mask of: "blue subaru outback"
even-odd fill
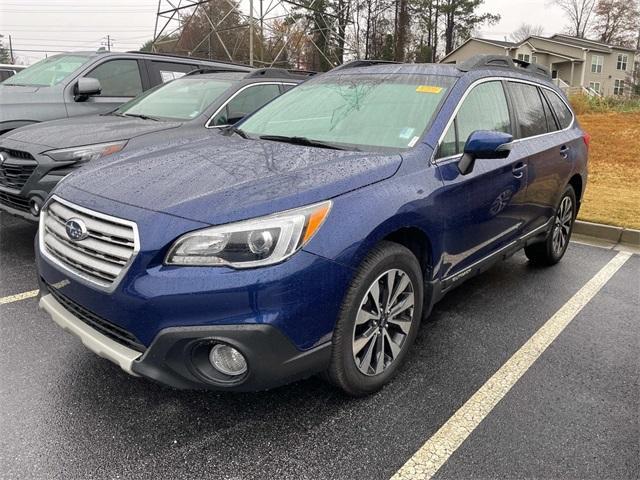
[[[580,129],[572,110],[543,67],[516,62],[507,57],[482,56],[460,65],[352,63],[317,77],[279,97],[243,121],[212,139],[171,142],[83,168],[63,181],[48,200],[42,212],[37,243],[42,308],[65,330],[77,335],[90,350],[113,361],[129,373],[179,388],[205,388],[236,391],[266,389],[319,373],[351,395],[366,395],[388,383],[406,359],[421,322],[444,293],[522,248],[532,264],[554,265],[565,253],[586,183],[589,136]]]

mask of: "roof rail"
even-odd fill
[[[220,67],[219,68],[213,67],[205,67],[203,68],[197,68],[186,73],[185,75],[187,76],[200,74],[223,73],[237,73],[246,74],[249,72],[240,71],[242,70]]]
[[[518,71],[522,71],[550,79],[551,74],[548,68],[544,66],[515,59],[502,55],[477,55],[456,66],[461,71],[466,72],[474,70],[485,69],[503,68]]]
[[[241,67],[248,69],[253,68],[244,64],[220,60],[216,60],[199,57],[180,55],[171,53],[153,52],[149,52],[136,50],[132,50],[125,53],[134,53],[155,56],[176,58],[186,60],[193,60],[201,62],[217,63]]]
[[[269,67],[265,68],[260,68],[253,71],[245,78],[255,78],[259,77],[272,78],[281,78],[300,79],[304,79],[316,74],[316,72],[312,72],[289,70],[284,69],[280,68]]]
[[[392,61],[386,60],[381,60],[372,59],[368,60],[353,60],[345,63],[334,68],[329,71],[335,71],[354,68],[372,66],[383,64],[400,64],[401,62]]]

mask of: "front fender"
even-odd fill
[[[38,123],[40,122],[33,120],[13,120],[11,121],[0,122],[0,135],[4,134],[12,130],[22,127]]]
[[[442,247],[442,226],[444,220],[440,211],[436,209],[433,200],[433,195],[442,185],[436,173],[435,167],[425,165],[421,170],[400,172],[395,176],[385,181],[365,187],[335,198],[332,209],[323,226],[304,249],[308,251],[356,269],[375,245],[393,233],[406,228],[418,229],[429,240],[431,253],[430,263],[435,275],[440,262]]]

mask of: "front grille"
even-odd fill
[[[7,153],[9,157],[27,160],[33,160],[34,158],[30,153],[22,151],[10,149],[3,149],[3,151]]]
[[[3,149],[3,153],[7,158],[0,165],[0,185],[11,188],[18,189],[22,188],[34,171],[38,164],[34,159],[32,155],[27,152]]]
[[[29,212],[29,201],[25,198],[18,195],[11,194],[6,192],[0,191],[0,203],[9,207],[22,211]]]
[[[123,274],[137,252],[137,236],[135,225],[131,222],[102,214],[85,209],[54,197],[47,205],[41,215],[41,248],[47,256],[51,257],[65,268],[97,285],[107,289],[115,286],[116,282]],[[86,225],[88,237],[79,241],[71,240],[67,234],[65,223],[71,219],[82,222]]]
[[[48,289],[51,294],[63,307],[77,318],[83,322],[109,338],[129,348],[136,350],[140,352],[144,352],[146,348],[132,333],[120,327],[115,325],[86,309],[64,295],[53,287],[47,285]]]

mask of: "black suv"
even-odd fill
[[[197,70],[178,79],[150,90],[109,113],[51,121],[16,129],[0,137],[0,209],[28,220],[36,221],[41,207],[48,194],[63,177],[90,160],[96,160],[121,151],[140,149],[153,150],[168,142],[186,143],[200,137],[206,137],[220,129],[236,122],[307,78],[310,73],[297,73],[279,69],[259,69],[250,73],[238,72],[211,72],[207,70]]]
[[[19,72],[0,84],[0,134],[19,127],[44,121],[69,117],[107,112],[155,86],[177,78],[195,69],[203,68],[249,72],[252,68],[242,65],[186,57],[138,52],[119,53],[101,52],[72,52],[49,57]]]

